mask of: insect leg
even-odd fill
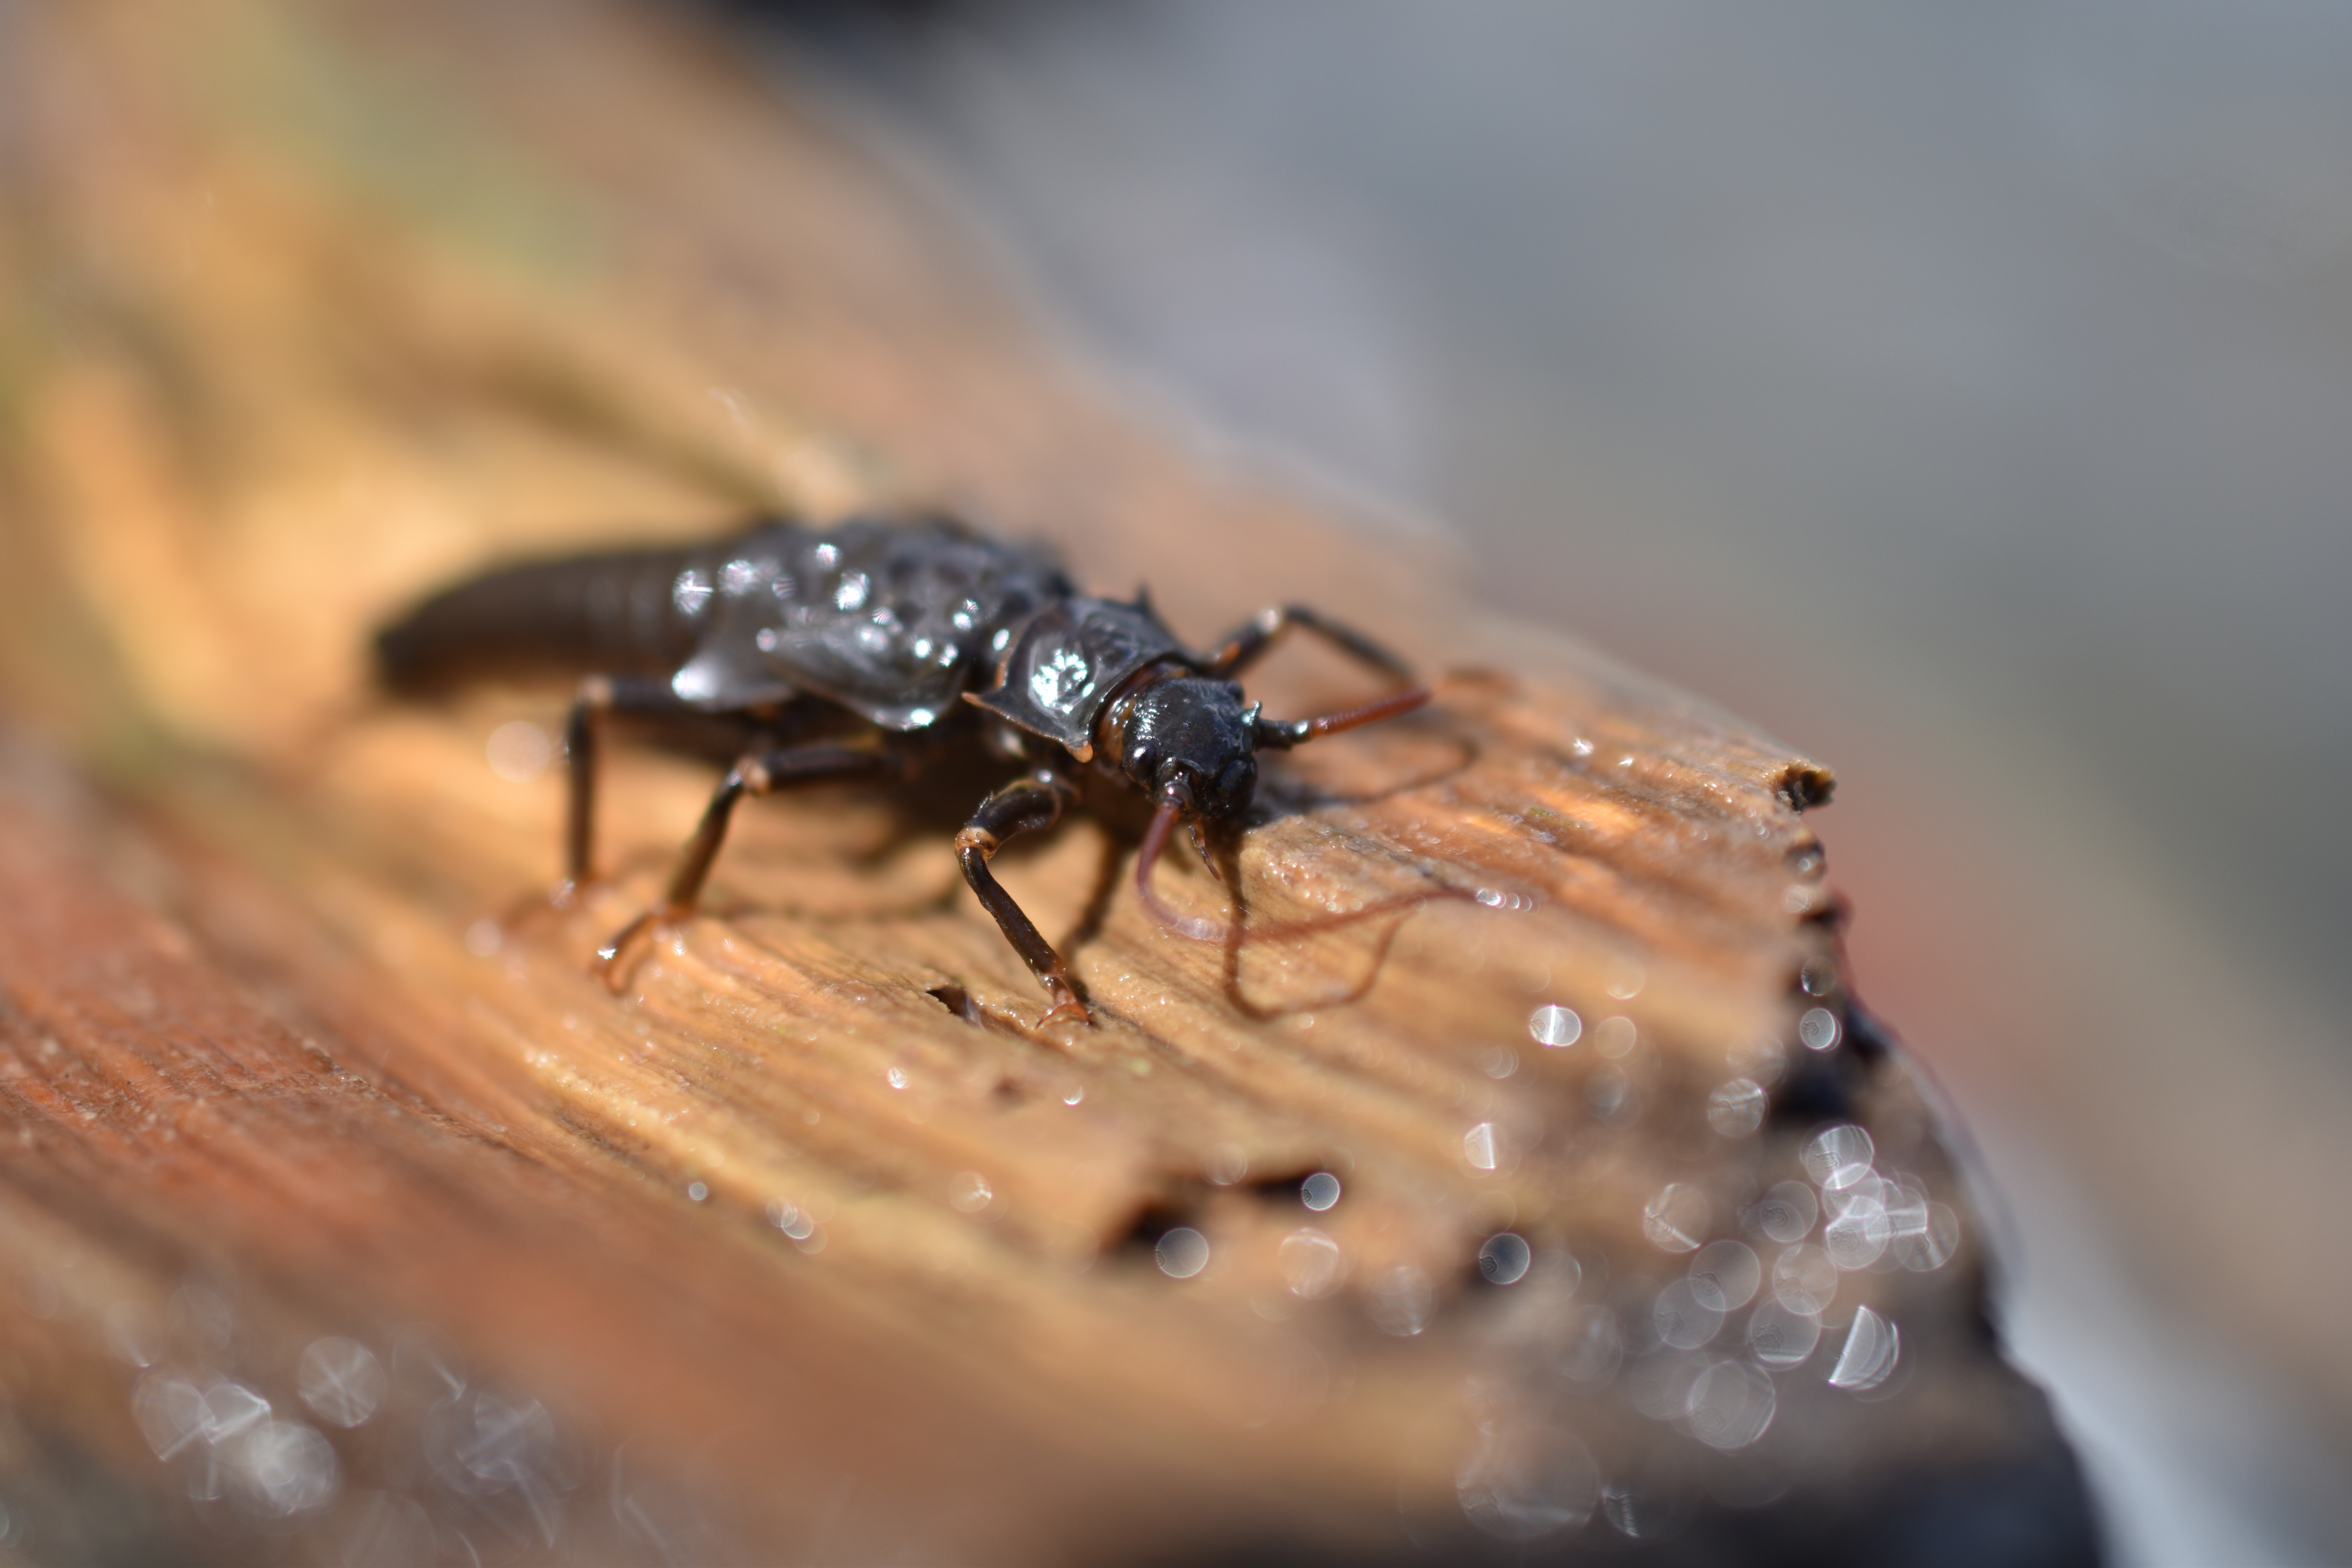
[[[660,904],[636,917],[599,949],[596,966],[617,989],[623,955],[654,925],[679,922],[692,916],[738,802],[746,795],[763,795],[792,786],[856,777],[887,774],[899,771],[898,759],[883,752],[839,745],[816,744],[777,751],[740,760],[722,779],[674,868]]]
[[[988,859],[1011,837],[1055,826],[1077,798],[1076,784],[1055,771],[1047,768],[1003,788],[985,799],[956,838],[959,861],[968,882],[1010,942],[1040,981],[1053,1004],[1040,1024],[1066,1013],[1091,1023],[1090,1013],[1076,995],[1064,961],[993,876]]]
[[[1405,663],[1370,638],[1303,605],[1288,605],[1265,610],[1223,641],[1206,658],[1207,673],[1222,676],[1237,675],[1266,652],[1280,637],[1293,626],[1307,629],[1361,663],[1402,680],[1411,680],[1414,674]]]
[[[676,696],[667,681],[650,678],[599,675],[583,679],[566,720],[565,737],[568,789],[564,837],[564,879],[557,889],[554,902],[567,904],[573,891],[593,878],[593,842],[598,721],[605,713],[619,712],[649,715],[677,715],[696,711]]]

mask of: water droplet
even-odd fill
[[[1083,1102],[1087,1093],[1083,1086],[1073,1086],[1062,1097],[1062,1102],[1066,1106],[1074,1107]]]
[[[206,1388],[204,1396],[207,1441],[215,1443],[243,1432],[268,1416],[271,1411],[270,1402],[242,1384],[220,1379]]]
[[[1808,1048],[1817,1052],[1829,1050],[1837,1044],[1840,1033],[1837,1018],[1828,1008],[1815,1007],[1807,1010],[1800,1019],[1799,1027],[1800,1037]]]
[[[1164,1233],[1155,1247],[1155,1259],[1161,1271],[1172,1279],[1185,1279],[1195,1277],[1206,1267],[1210,1258],[1210,1243],[1202,1233],[1191,1227],[1178,1227]]]
[[[1307,1208],[1318,1212],[1329,1211],[1339,1201],[1342,1194],[1342,1185],[1339,1177],[1328,1171],[1318,1171],[1305,1179],[1300,1187],[1301,1201]]]
[[[1822,1205],[1824,1215],[1832,1220],[1866,1198],[1883,1208],[1888,1196],[1900,1196],[1895,1184],[1884,1179],[1872,1171],[1847,1186],[1823,1189]]]
[[[1342,1274],[1343,1256],[1336,1240],[1315,1227],[1301,1227],[1284,1238],[1278,1247],[1278,1259],[1286,1284],[1293,1294],[1308,1300],[1324,1297],[1337,1288]]]
[[[1929,1198],[1915,1178],[1905,1176],[1896,1180],[1877,1182],[1877,1191],[1872,1194],[1886,1210],[1891,1236],[1897,1241],[1925,1234],[1931,1218]],[[1855,1192],[1871,1184],[1858,1184]]]
[[[1874,1198],[1855,1198],[1824,1225],[1822,1245],[1839,1268],[1851,1272],[1869,1267],[1884,1253],[1891,1237],[1891,1227],[1885,1209]]]
[[[993,1200],[992,1189],[983,1174],[975,1171],[965,1171],[952,1177],[949,1184],[949,1201],[951,1206],[961,1213],[975,1214],[986,1209]]]
[[[1604,988],[1609,995],[1620,1001],[1631,1000],[1639,994],[1644,986],[1646,976],[1644,966],[1639,960],[1626,955],[1616,960],[1611,966]]]
[[[1498,1080],[1509,1078],[1515,1074],[1518,1067],[1518,1055],[1508,1047],[1496,1046],[1488,1047],[1480,1057],[1480,1068],[1486,1075]]]
[[[1700,1302],[1726,1313],[1747,1304],[1755,1295],[1762,1281],[1762,1266],[1754,1250],[1737,1241],[1726,1239],[1708,1243],[1694,1256],[1687,1274]]]
[[[1920,1234],[1905,1237],[1896,1243],[1896,1256],[1904,1268],[1914,1272],[1928,1272],[1943,1267],[1957,1249],[1960,1234],[1960,1221],[1955,1211],[1941,1203],[1928,1205],[1927,1225]]]
[[[320,1419],[348,1429],[364,1424],[378,1407],[385,1392],[386,1377],[380,1361],[366,1345],[350,1338],[330,1337],[318,1340],[305,1349],[299,1363],[298,1387],[302,1401]]]
[[[435,1408],[427,1415],[424,1436],[428,1458],[439,1479],[461,1495],[478,1495],[521,1485],[527,1492],[560,1477],[563,1467],[553,1419],[538,1401],[487,1388]]]
[[[1686,1478],[1672,1472],[1668,1468],[1652,1466],[1662,1472],[1630,1483],[1622,1479],[1603,1483],[1600,1510],[1612,1526],[1628,1538],[1643,1541],[1670,1541],[1686,1528],[1696,1510]]]
[[[1675,1350],[1696,1350],[1709,1342],[1719,1330],[1726,1315],[1722,1309],[1706,1303],[1695,1283],[1686,1278],[1671,1280],[1658,1294],[1653,1303],[1652,1321],[1659,1341]]]
[[[1572,1435],[1548,1426],[1512,1423],[1482,1431],[1479,1447],[1456,1473],[1457,1497],[1465,1516],[1482,1532],[1506,1541],[1531,1541],[1563,1531],[1580,1528],[1590,1519],[1599,1498],[1599,1470],[1589,1450]]]
[[[322,1508],[334,1499],[340,1481],[339,1466],[332,1446],[314,1428],[297,1423],[268,1421],[257,1426],[235,1446],[231,1455],[232,1474],[240,1499],[260,1514],[281,1518]]]
[[[1474,1168],[1490,1172],[1499,1169],[1503,1160],[1503,1150],[1498,1128],[1492,1122],[1481,1122],[1470,1129],[1464,1136],[1463,1146],[1465,1159]]]
[[[1816,1316],[1829,1309],[1838,1289],[1839,1270],[1824,1247],[1810,1244],[1800,1244],[1787,1247],[1775,1261],[1772,1277],[1774,1297],[1791,1312]]]
[[[769,1222],[796,1242],[807,1240],[815,1233],[818,1222],[809,1211],[780,1200],[773,1200],[766,1206]]]
[[[1638,1041],[1637,1030],[1633,1021],[1622,1016],[1612,1016],[1601,1021],[1594,1029],[1593,1037],[1595,1047],[1602,1056],[1614,1059],[1622,1059],[1633,1052]]]
[[[545,772],[552,755],[552,746],[547,732],[536,723],[516,720],[501,725],[492,731],[486,744],[486,755],[489,767],[499,777],[515,783],[530,783]]]
[[[477,921],[467,927],[464,934],[463,942],[467,952],[476,957],[484,958],[494,956],[502,946],[503,935],[501,929],[496,921],[486,917]]]
[[[908,1082],[908,1076],[904,1069],[895,1066],[888,1068],[886,1073],[887,1081],[893,1089],[904,1089]]]
[[[1716,1449],[1729,1451],[1750,1446],[1763,1436],[1773,1417],[1778,1401],[1771,1379],[1757,1367],[1742,1362],[1721,1360],[1710,1363],[1693,1382],[1686,1396],[1683,1426],[1694,1436]]]
[[[1626,1394],[1636,1410],[1655,1420],[1675,1420],[1685,1415],[1690,1389],[1708,1363],[1706,1357],[1696,1353],[1659,1352],[1636,1360],[1626,1371]]]
[[[1851,1392],[1862,1392],[1880,1385],[1895,1371],[1900,1357],[1900,1338],[1897,1327],[1867,1306],[1858,1306],[1843,1348],[1828,1379],[1832,1385]]]
[[[1794,1244],[1808,1236],[1819,1215],[1819,1204],[1812,1187],[1804,1183],[1792,1181],[1776,1184],[1743,1219],[1748,1230],[1782,1245]]]
[[[1831,1191],[1850,1187],[1871,1174],[1874,1146],[1869,1133],[1861,1127],[1849,1123],[1831,1126],[1814,1134],[1804,1146],[1801,1157],[1807,1173],[1816,1184]]]
[[[159,1459],[169,1460],[191,1444],[206,1438],[211,1426],[203,1391],[183,1378],[152,1372],[140,1380],[132,1394],[133,1418]]]
[[[1237,1144],[1226,1142],[1215,1145],[1208,1151],[1203,1163],[1204,1173],[1212,1183],[1223,1186],[1234,1184],[1245,1177],[1249,1168],[1247,1153]]]
[[[1630,1122],[1639,1116],[1641,1107],[1640,1098],[1633,1092],[1631,1080],[1622,1068],[1613,1064],[1606,1064],[1587,1081],[1584,1097],[1587,1108],[1596,1118],[1605,1122]]]
[[[1643,1210],[1643,1231],[1654,1245],[1671,1252],[1689,1252],[1698,1248],[1706,1233],[1711,1219],[1711,1206],[1703,1192],[1687,1184],[1671,1184],[1652,1198]]]
[[[226,1488],[220,1464],[220,1457],[216,1450],[208,1448],[200,1451],[194,1456],[196,1462],[188,1467],[186,1493],[191,1499],[201,1501],[216,1501],[225,1495]]]
[[[1822,1329],[1819,1315],[1794,1311],[1776,1299],[1769,1299],[1758,1306],[1749,1320],[1747,1336],[1750,1352],[1760,1364],[1774,1370],[1786,1370],[1801,1364],[1811,1356],[1821,1338]]]
[[[1487,1237],[1477,1253],[1477,1264],[1481,1276],[1490,1284],[1503,1286],[1516,1284],[1527,1275],[1532,1263],[1532,1249],[1526,1240],[1514,1233],[1503,1232]]]
[[[1528,1032],[1537,1044],[1550,1047],[1563,1047],[1574,1045],[1582,1033],[1582,1023],[1576,1012],[1558,1005],[1548,1005],[1535,1010],[1529,1016]]]
[[[1398,1265],[1383,1272],[1373,1282],[1367,1292],[1366,1310],[1376,1326],[1383,1332],[1399,1337],[1411,1337],[1423,1332],[1433,1317],[1434,1288],[1427,1272],[1412,1265]]]
[[[1718,1086],[1710,1094],[1706,1113],[1710,1126],[1718,1133],[1730,1139],[1750,1136],[1759,1128],[1769,1102],[1762,1086],[1747,1078],[1737,1078]]]

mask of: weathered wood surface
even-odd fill
[[[0,670],[18,730],[0,779],[0,1250],[17,1287],[1,1346],[0,1498],[31,1561],[178,1550],[183,1555],[393,1562],[547,1553],[585,1560],[1130,1559],[1256,1539],[1395,1552],[1399,1510],[1441,1555],[1465,1519],[1559,1543],[1609,1538],[1594,1481],[1711,1540],[1780,1540],[1790,1496],[1852,1521],[1937,1477],[2061,1471],[2037,1398],[1997,1363],[1979,1327],[1981,1252],[1915,1082],[1850,1011],[1821,854],[1797,807],[1827,793],[1818,765],[1536,633],[1483,623],[1421,545],[1364,538],[1171,448],[1060,374],[954,242],[873,169],[688,42],[601,7],[351,7],[328,15],[227,0],[20,11],[7,40],[0,275],[0,503],[9,511]],[[570,914],[529,909],[553,875],[560,783],[536,764],[561,695],[488,690],[443,710],[397,709],[368,692],[364,633],[419,588],[517,549],[701,532],[763,506],[819,515],[913,495],[1056,542],[1103,589],[1146,580],[1175,624],[1203,637],[1267,601],[1307,599],[1381,628],[1443,676],[1429,710],[1287,759],[1237,859],[1245,929],[1223,949],[1170,936],[1106,879],[1126,840],[1091,823],[1000,862],[1008,886],[1071,951],[1099,1025],[1037,1027],[1041,996],[956,876],[947,836],[976,789],[815,793],[745,811],[704,917],[666,938],[616,997],[585,971],[595,942],[646,901],[711,782],[699,763],[623,752],[603,795],[612,880]],[[1653,1205],[1703,1241],[1740,1228],[1820,1124],[1847,1121],[1959,1224],[1955,1253],[1844,1273],[1816,1357],[1769,1380],[1777,1412],[1759,1441],[1718,1453],[1649,1385],[1701,1362],[1643,1352],[1657,1293],[1689,1264]],[[333,1498],[274,1519],[304,1481],[270,1492],[217,1390],[234,1382],[332,1439]],[[359,1340],[390,1370],[383,1412],[344,1431],[299,1394],[301,1350],[324,1334]],[[1863,1304],[1901,1327],[1900,1376],[1863,1397],[1824,1381]],[[1361,689],[1340,665],[1298,649],[1258,683],[1275,713],[1307,712]],[[1743,1076],[1775,1089],[1760,1130],[1708,1115],[1711,1093]],[[1154,1239],[1181,1225],[1208,1238],[1209,1267],[1181,1280],[1154,1267]],[[1478,1249],[1501,1231],[1533,1244],[1526,1279],[1484,1284]],[[1577,1045],[1538,1045],[1528,1020],[1548,1003],[1580,1016]],[[1227,893],[1171,857],[1169,896],[1206,910]],[[1328,1213],[1302,1208],[1296,1182],[1328,1169],[1345,1187]],[[1300,912],[1360,912],[1307,938],[1263,935]],[[1846,1037],[1816,1054],[1797,1027],[1821,1007]],[[213,1387],[212,1426],[169,1402]]]

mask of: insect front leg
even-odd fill
[[[1414,679],[1412,670],[1401,659],[1367,637],[1306,606],[1287,605],[1263,611],[1221,642],[1206,659],[1206,673],[1221,676],[1236,676],[1264,655],[1284,633],[1296,626],[1310,631],[1358,661],[1404,682]]]
[[[567,799],[563,847],[563,877],[551,900],[560,907],[568,905],[579,889],[593,879],[593,839],[599,722],[608,713],[678,718],[697,711],[677,697],[667,680],[652,678],[598,675],[583,679],[568,714],[565,731]]]
[[[1037,977],[1052,1003],[1040,1026],[1067,1013],[1091,1024],[1091,1015],[1076,992],[1064,961],[993,876],[987,862],[1003,845],[1019,835],[1051,827],[1059,822],[1078,797],[1076,784],[1052,769],[1044,769],[988,796],[956,838],[959,861],[968,882],[1010,942]]]
[[[722,779],[673,870],[660,904],[636,917],[599,949],[595,966],[615,991],[625,982],[625,954],[656,924],[677,924],[692,916],[737,805],[745,795],[766,795],[786,787],[860,777],[889,776],[901,771],[898,759],[889,753],[840,745],[813,744],[742,757]]]

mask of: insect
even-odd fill
[[[816,782],[908,777],[983,746],[1019,775],[984,798],[954,841],[964,878],[1050,998],[1045,1016],[1092,1020],[1064,961],[991,872],[989,859],[1012,838],[1050,828],[1097,789],[1140,791],[1153,807],[1134,870],[1139,897],[1163,926],[1208,940],[1222,928],[1176,914],[1152,892],[1152,870],[1177,826],[1234,821],[1252,803],[1258,756],[1408,711],[1429,699],[1401,661],[1366,637],[1300,606],[1265,610],[1206,652],[1192,651],[1164,626],[1143,594],[1131,604],[1081,595],[1045,550],[988,540],[950,517],[855,518],[826,528],[773,520],[704,546],[617,551],[513,564],[444,589],[376,636],[378,670],[393,691],[424,695],[482,677],[562,673],[580,680],[565,728],[568,797],[559,904],[591,878],[598,730],[614,715],[715,734],[733,759],[655,906],[599,949],[598,963],[614,983],[634,944],[653,927],[691,916],[740,800]],[[1303,721],[1269,721],[1234,679],[1294,626],[1319,636],[1400,688],[1368,705]]]

